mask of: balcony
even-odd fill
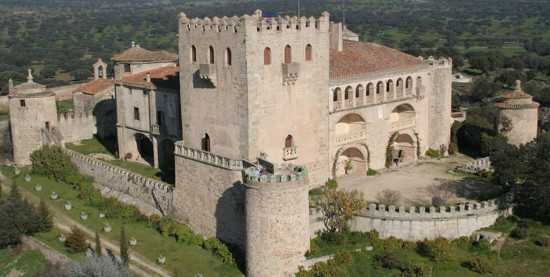
[[[300,69],[300,64],[298,63],[283,63],[282,65],[282,69],[283,85],[294,85],[299,75]]]
[[[286,160],[291,160],[299,158],[298,157],[297,147],[295,146],[291,147],[285,148],[283,150],[284,155],[283,156],[283,160],[288,161]]]
[[[394,132],[400,130],[409,128],[415,126],[415,118],[413,117],[411,118],[409,118],[400,120],[393,122],[390,123],[390,127],[389,130],[390,132]]]
[[[366,131],[364,130],[357,130],[359,131],[355,131],[339,135],[336,135],[335,139],[335,143],[336,145],[340,145],[354,142],[359,141],[365,140],[366,136]]]

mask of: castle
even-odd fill
[[[162,205],[162,210],[188,223],[196,232],[239,245],[246,252],[248,276],[286,276],[296,271],[310,245],[308,189],[322,184],[329,178],[336,178],[352,167],[355,174],[365,174],[367,170],[415,162],[428,148],[446,150],[450,140],[452,60],[448,59],[423,59],[374,43],[359,42],[356,35],[338,23],[331,22],[328,11],[318,17],[266,17],[258,10],[251,15],[218,18],[190,19],[183,13],[178,14],[179,50],[178,55],[162,51],[149,51],[135,45],[111,59],[115,62],[114,80],[104,80],[106,64],[99,61],[94,65],[95,80],[79,88],[73,95],[75,111],[87,123],[78,125],[73,120],[59,120],[56,115],[54,98],[44,87],[29,81],[10,90],[10,109],[15,164],[29,164],[29,154],[44,144],[61,144],[89,137],[94,133],[108,135],[116,129],[119,158],[147,162],[152,166],[175,171],[175,189],[160,189],[170,205]],[[145,191],[158,202],[155,192],[159,185]],[[111,122],[116,109],[116,127]],[[70,128],[80,130],[78,137]],[[114,109],[113,92],[117,103]]]

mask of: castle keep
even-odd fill
[[[367,170],[414,162],[428,149],[446,149],[450,140],[452,60],[415,57],[375,43],[358,42],[357,35],[331,20],[328,11],[317,17],[266,17],[258,10],[251,15],[217,18],[188,18],[183,12],[178,15],[179,54],[146,50],[137,45],[112,58],[115,63],[114,80],[104,80],[105,64],[100,61],[95,65],[95,80],[83,86],[73,94],[75,110],[81,113],[92,111],[96,117],[89,129],[107,136],[116,129],[119,158],[147,163],[152,166],[175,171],[175,189],[145,178],[126,178],[131,174],[72,152],[71,157],[85,173],[98,174],[97,182],[120,191],[132,191],[132,197],[140,198],[163,213],[170,213],[204,236],[213,236],[238,245],[246,252],[248,276],[287,276],[296,271],[309,247],[310,236],[308,190],[345,173],[346,165],[353,168],[354,174],[365,174]],[[41,87],[35,89],[30,77],[29,82],[14,88],[9,98],[16,164],[29,164],[28,155],[43,144],[41,138],[61,122],[57,119],[54,98]],[[40,108],[42,118],[31,119],[24,109],[30,105]],[[116,127],[105,124],[113,114],[113,93],[116,99]],[[141,184],[139,190],[130,189],[135,180]],[[382,223],[372,221],[358,225],[377,226]],[[22,86],[33,87],[28,93],[20,93]],[[69,131],[59,132],[59,138]]]

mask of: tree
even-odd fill
[[[58,146],[45,146],[40,149],[35,151],[30,155],[33,171],[38,174],[48,177],[57,181],[61,180],[65,181],[67,177],[79,174],[77,166],[63,150]]]
[[[22,197],[18,187],[15,181],[12,181],[11,190],[10,189],[9,199],[12,200],[22,200]]]
[[[41,199],[38,210],[38,212],[40,219],[40,231],[45,232],[47,232],[51,230],[53,226],[53,215],[51,211],[43,199]]]
[[[69,264],[65,273],[67,277],[110,277],[114,276],[121,277],[128,277],[132,275],[127,267],[122,265],[118,263],[114,260],[109,257],[100,257],[94,254],[93,255],[84,257],[81,261],[75,261]]]
[[[71,253],[80,253],[85,251],[88,249],[89,245],[86,240],[86,238],[83,230],[82,230],[75,225],[71,228],[71,233],[67,236],[66,241],[65,243],[67,247],[67,251]]]
[[[321,189],[321,193],[315,202],[315,207],[323,213],[323,223],[327,231],[332,232],[341,232],[346,226],[347,222],[356,216],[362,214],[362,210],[366,207],[367,203],[364,199],[363,194],[356,190],[349,191],[343,190],[338,190],[336,181],[329,179]]]
[[[14,245],[19,243],[21,235],[31,235],[35,233],[39,230],[40,222],[39,216],[34,206],[25,200],[15,199],[0,199],[0,249],[10,245]]]
[[[122,224],[120,231],[120,249],[121,261],[124,266],[128,266],[129,264],[130,259],[128,249],[129,251],[128,241],[126,237],[124,224],[123,226]]]
[[[101,243],[98,231],[96,231],[95,234],[95,251],[96,255],[101,257],[102,256],[102,252]]]

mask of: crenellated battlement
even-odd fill
[[[496,200],[482,201],[481,203],[475,202],[462,203],[455,206],[426,207],[422,206],[418,207],[412,206],[407,210],[404,206],[399,206],[396,210],[395,206],[387,206],[383,204],[369,204],[368,211],[367,209],[365,217],[402,220],[443,219],[464,217],[471,216],[483,215],[491,213],[498,209],[498,205],[494,202]]]
[[[277,169],[278,174],[273,174],[265,172],[259,173],[255,173],[256,168],[252,166],[249,167],[244,170],[245,181],[264,182],[276,183],[277,182],[290,182],[298,180],[303,180],[307,179],[307,168],[304,166],[295,165],[291,164],[286,164],[282,163]]]
[[[189,147],[185,146],[182,141],[180,141],[175,143],[175,155],[181,156],[197,161],[232,170],[242,170],[243,168],[242,161],[238,160],[234,160],[229,158],[214,154],[210,152],[196,149]]]
[[[203,18],[187,18],[186,14],[182,12],[178,15],[180,34],[184,32],[196,32],[194,31],[206,32],[210,31],[217,32],[226,32],[237,33],[241,27],[254,28],[258,32],[275,32],[294,31],[318,29],[319,30],[328,31],[330,13],[325,11],[319,18],[303,16],[299,18],[295,16],[262,17],[262,10],[257,10],[251,15],[245,14],[239,17],[238,16],[228,17],[225,16],[221,18],[215,17],[211,18],[207,17]]]
[[[95,118],[96,117],[91,114],[87,113],[81,113],[77,114],[73,113],[70,113],[66,114],[58,114],[58,124],[62,125],[63,124],[71,124],[78,123],[84,121],[93,120],[95,123]]]

